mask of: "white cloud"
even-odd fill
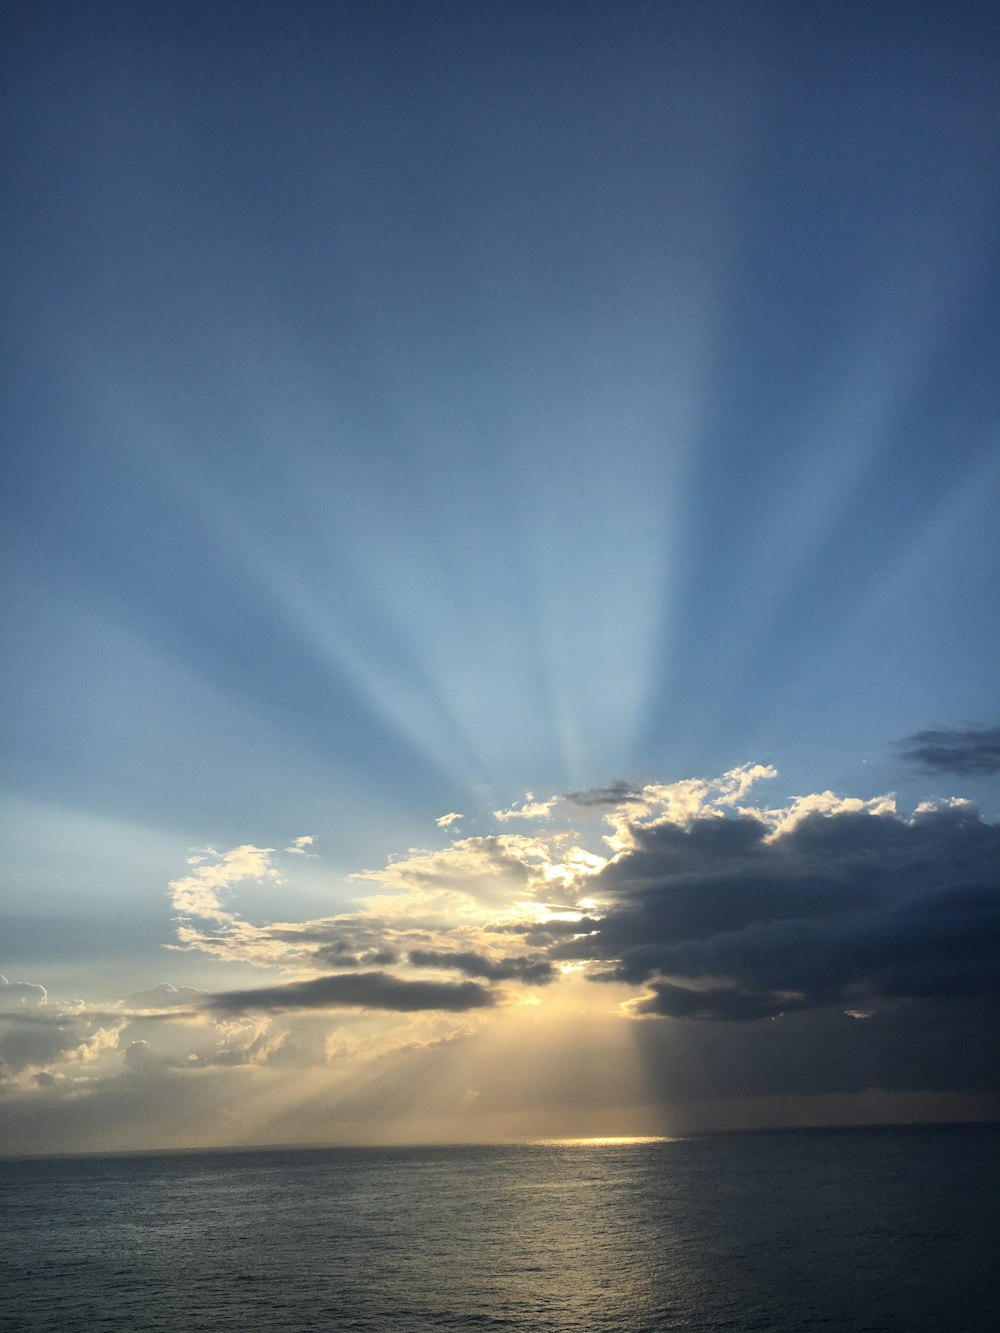
[[[235,919],[233,914],[222,906],[221,894],[242,880],[251,879],[280,882],[281,877],[272,860],[274,848],[260,848],[245,843],[221,854],[209,847],[189,858],[189,864],[198,863],[192,873],[170,882],[168,886],[174,908],[181,914],[219,922],[229,922]]]
[[[293,839],[290,845],[283,849],[285,852],[310,858],[311,859],[316,859],[315,854],[307,851],[315,842],[315,837],[312,835],[303,835]]]
[[[893,794],[889,793],[866,800],[850,797],[844,798],[829,790],[822,792],[795,797],[788,806],[776,809],[757,810],[750,807],[747,811],[771,825],[769,841],[787,834],[803,820],[812,815],[831,816],[850,813],[867,813],[874,816],[896,814],[896,802]]]
[[[437,818],[435,822],[438,828],[447,828],[464,817],[461,813],[453,811]]]
[[[498,821],[503,822],[519,819],[527,820],[548,819],[561,797],[555,796],[543,801],[536,800],[533,793],[529,791],[525,793],[525,798],[521,805],[508,808],[494,810],[493,815]]]
[[[777,776],[776,768],[758,764],[747,764],[728,771],[719,778],[709,779],[693,778],[666,784],[648,784],[636,792],[628,791],[620,802],[611,806],[604,818],[613,831],[604,840],[617,853],[636,846],[636,831],[671,824],[683,827],[695,819],[708,816],[723,817],[725,808],[736,808],[754,783]]]

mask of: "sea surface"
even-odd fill
[[[732,1134],[653,1142],[398,1149],[275,1150],[0,1160],[0,1328],[7,1331],[267,1330],[513,1330],[594,1333],[605,1330],[850,1330],[854,1333],[996,1333],[1000,1323],[1000,1125]]]

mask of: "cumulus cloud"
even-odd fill
[[[923,730],[914,734],[900,744],[905,758],[929,771],[970,776],[990,775],[1000,773],[1000,727],[972,726],[960,729]]]
[[[281,882],[272,850],[246,844],[223,853],[209,848],[191,858],[192,871],[171,884],[174,903],[185,912],[177,923],[174,949],[193,950],[224,960],[294,973],[298,980],[305,973],[392,969],[389,975],[406,981],[420,952],[440,954],[436,967],[458,968],[470,976],[525,985],[546,984],[555,972],[545,960],[516,954],[508,961],[493,929],[505,921],[540,920],[574,902],[607,858],[582,847],[572,830],[561,828],[534,835],[503,833],[468,838],[454,837],[444,849],[415,849],[391,858],[380,868],[361,871],[349,878],[370,888],[352,911],[301,922],[252,922],[238,912],[229,890],[248,877]],[[137,1007],[188,1003],[173,994],[154,994],[136,999]],[[548,810],[560,799],[554,796],[543,803]]]
[[[373,1078],[380,1061],[436,1060],[437,1046],[461,1040],[485,1052],[498,1014],[552,1015],[548,1031],[555,1034],[568,1008],[628,1031],[656,1096],[853,1092],[869,1087],[990,1089],[1000,1061],[990,1059],[1000,1022],[1000,827],[955,797],[901,813],[892,795],[856,797],[820,790],[769,803],[756,795],[775,770],[749,763],[715,777],[599,788],[510,807],[523,818],[543,806],[546,820],[529,834],[507,832],[451,838],[443,849],[413,849],[353,878],[367,892],[347,911],[307,921],[249,920],[238,909],[241,880],[280,884],[279,855],[251,845],[196,853],[170,890],[179,915],[176,947],[267,971],[262,985],[209,993],[161,981],[101,1008],[53,1003],[34,982],[0,982],[0,1058],[5,1096],[83,1098],[98,1086],[174,1086],[224,1073],[236,1081],[324,1069],[342,1079]],[[547,1047],[539,1061],[556,1081],[575,1077],[580,1045]],[[508,1003],[518,988],[535,988],[526,1007]]]
[[[631,828],[631,845],[595,877],[594,892],[606,900],[607,909],[592,932],[552,946],[549,957],[599,963],[595,977],[649,987],[637,1012],[700,1019],[749,1019],[826,1006],[867,1010],[895,1000],[1000,997],[1000,826],[985,822],[968,802],[922,807],[905,819],[887,802],[823,802],[796,818],[699,817],[682,826],[667,824]]]
[[[505,809],[497,809],[493,811],[494,817],[501,823],[513,820],[530,820],[549,819],[560,797],[556,796],[540,801],[530,791],[525,794],[525,799],[521,804]]]
[[[989,1115],[1000,1099],[1000,826],[955,797],[902,812],[891,795],[855,797],[820,789],[779,802],[756,798],[773,769],[750,763],[720,775],[629,788],[615,783],[590,802],[548,798],[553,814],[531,837],[503,832],[409,852],[354,879],[371,891],[348,911],[308,921],[246,920],[231,889],[247,876],[278,884],[275,853],[250,846],[199,853],[172,892],[187,909],[177,924],[178,946],[267,971],[262,985],[209,993],[160,981],[102,1008],[55,1002],[36,983],[0,983],[0,1117],[17,1143],[50,1146],[64,1123],[69,1146],[147,1146],[153,1121],[160,1142],[189,1142],[192,1104],[217,1108],[206,1130],[225,1142],[243,1106],[272,1106],[274,1119],[238,1133],[339,1140],[418,1100],[428,1115],[446,1114],[474,1087],[475,1115],[528,1113],[542,1101],[573,1111],[622,1090],[623,1105],[699,1106],[699,1100],[785,1099],[797,1118],[801,1098],[903,1097],[907,1115],[940,1106]],[[511,1051],[531,1074],[523,1080],[506,1077]],[[576,811],[587,836],[566,826]],[[517,1118],[497,1132],[519,1132]]]
[[[42,1072],[57,1064],[65,1066],[93,1064],[106,1052],[114,1050],[127,1020],[120,1015],[97,1012],[61,1011],[52,1006],[53,1012],[28,1011],[20,1014],[7,1014],[0,1022],[0,1077],[5,1078],[25,1072]]]
[[[461,813],[452,811],[437,818],[435,822],[438,828],[447,828],[463,818]]]
[[[666,784],[651,783],[632,793],[623,802],[608,806],[604,817],[611,830],[604,841],[617,854],[639,844],[642,831],[671,825],[684,826],[695,818],[708,817],[723,819],[727,813],[742,811],[742,803],[756,782],[777,777],[777,770],[771,766],[747,764],[728,771],[718,778],[693,778]]]
[[[529,895],[547,880],[547,871],[553,864],[552,848],[546,839],[514,834],[457,838],[447,848],[436,850],[412,849],[402,856],[392,859],[383,868],[359,872],[351,877],[355,880],[373,882],[394,892],[421,893],[427,896],[453,895],[479,902],[507,903],[514,897]]]
[[[35,1007],[47,1004],[47,992],[45,987],[32,983],[8,980],[5,976],[0,975],[0,1011],[16,1008]]]
[[[312,835],[303,835],[294,838],[290,844],[284,848],[285,852],[296,855],[312,858],[316,855],[307,850],[315,843],[315,837]]]
[[[590,979],[635,987],[630,1013],[697,1021],[748,1021],[827,1007],[868,1014],[896,1001],[951,998],[975,1001],[996,994],[1000,962],[1000,831],[963,800],[921,805],[909,816],[899,813],[892,795],[861,799],[826,790],[799,795],[778,806],[753,803],[756,785],[777,776],[773,767],[747,763],[716,777],[632,786],[623,783],[537,802],[529,791],[523,806],[496,812],[499,821],[576,804],[600,809],[606,829],[604,854],[586,848],[571,829],[550,827],[532,836],[503,833],[455,840],[441,850],[416,849],[353,877],[383,891],[360,901],[359,910],[309,922],[255,925],[220,907],[219,891],[236,877],[276,873],[267,850],[244,846],[199,865],[186,898],[205,909],[208,925],[180,924],[180,943],[223,958],[324,974],[211,998],[209,1011],[350,1007],[407,1011],[489,1008],[492,982],[547,986],[566,968],[581,968]],[[425,969],[457,971],[485,985],[452,985],[412,976]],[[154,991],[150,1003],[186,1002]],[[503,949],[504,936],[535,952]]]
[[[557,974],[553,964],[541,956],[510,956],[495,958],[471,951],[459,952],[429,949],[409,951],[409,962],[415,966],[436,969],[452,969],[460,971],[466,975],[495,981],[516,980],[535,985],[544,985],[554,980]]]
[[[222,895],[242,880],[250,879],[280,882],[280,875],[273,863],[273,848],[259,848],[246,843],[221,854],[211,847],[194,853],[188,859],[189,873],[171,882],[168,887],[175,910],[182,915],[223,922],[233,920],[233,913],[223,906]]]
[[[253,1012],[283,1012],[292,1010],[358,1008],[406,1012],[427,1010],[459,1012],[492,1006],[496,999],[490,990],[474,982],[450,983],[402,979],[384,972],[338,974],[275,986],[225,992],[211,996],[204,1007],[219,1014]]]

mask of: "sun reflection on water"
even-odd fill
[[[641,1135],[635,1136],[556,1137],[532,1139],[527,1141],[527,1146],[552,1147],[615,1147],[676,1142],[681,1140],[675,1136]]]

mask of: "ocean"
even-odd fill
[[[0,1160],[0,1327],[6,1332],[257,1330],[518,1330],[560,1333],[656,1330],[849,1330],[853,1333],[995,1333],[1000,1326],[1000,1126],[939,1126],[730,1134],[636,1143],[548,1143],[487,1147],[230,1151]]]

